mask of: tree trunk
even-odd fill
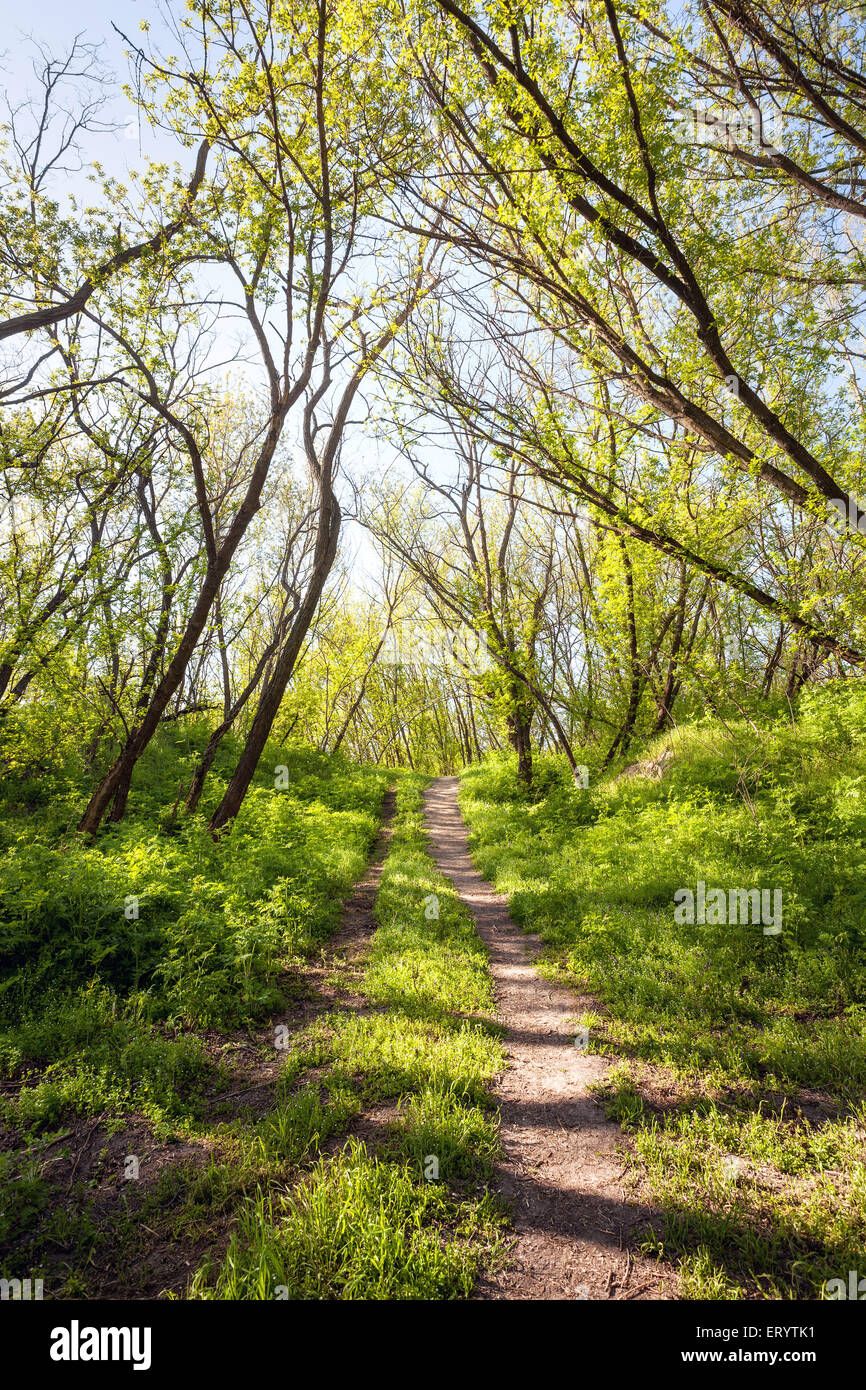
[[[256,771],[305,638],[316,612],[323,588],[336,556],[341,519],[339,506],[328,484],[323,483],[324,494],[320,511],[320,523],[312,574],[308,587],[294,620],[284,647],[275,662],[272,673],[262,692],[260,702],[245,745],[223,797],[210,822],[210,830],[214,834],[225,828],[237,815]]]
[[[527,789],[531,788],[533,776],[533,764],[531,740],[531,732],[532,710],[527,711],[525,698],[523,690],[516,690],[515,695],[515,708],[508,718],[509,741],[518,758],[518,777]]]
[[[357,697],[352,703],[337,735],[332,749],[332,753],[338,752],[354,717],[360,707],[365,694],[368,681],[385,641],[386,630],[374,651],[363,676]]]
[[[197,600],[177,649],[152,696],[140,724],[132,730],[115,762],[95,788],[78,827],[80,831],[94,836],[114,797],[124,806],[135,765],[152,738],[170,701],[182,683],[186,670],[203,632],[221,584],[229,568],[232,559],[255,514],[273,455],[279,441],[288,404],[287,400],[273,416],[243,501],[216,556],[208,566]]]
[[[786,633],[786,628],[784,624],[780,624],[778,636],[775,646],[767,664],[764,675],[762,692],[765,698],[769,698],[772,688],[774,679],[780,663],[784,647],[784,641]]]
[[[250,679],[233,704],[226,703],[223,721],[212,733],[199,763],[196,768],[188,790],[185,808],[188,813],[193,813],[198,806],[207,776],[212,766],[221,741],[233,725],[259,684],[279,646],[284,626],[284,618],[282,614],[277,625],[277,631],[260,656]],[[225,688],[230,701],[230,683]]]
[[[618,749],[624,755],[629,747],[636,723],[643,683],[638,656],[633,579],[631,562],[624,540],[617,536],[623,561],[627,604],[627,628],[631,674],[629,702],[625,718],[602,763],[602,769],[607,767]]]
[[[663,689],[657,701],[656,718],[652,733],[655,737],[670,727],[672,720],[673,706],[679,691],[681,682],[677,678],[680,650],[683,638],[685,617],[685,605],[687,585],[683,582],[677,606],[677,614],[672,638],[667,671]]]
[[[224,720],[211,735],[200,760],[195,770],[189,786],[185,803],[185,810],[191,814],[196,810],[203,790],[206,778],[212,766],[222,739],[230,727],[232,721]]]

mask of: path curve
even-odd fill
[[[606,1073],[610,1063],[575,1046],[581,1013],[593,1007],[594,1000],[555,986],[540,976],[531,963],[540,951],[540,938],[522,932],[510,918],[507,901],[476,870],[469,855],[467,831],[457,804],[457,778],[438,778],[425,793],[425,814],[434,858],[472,914],[489,954],[501,1022],[505,1025],[508,1068],[497,1080],[495,1095],[501,1107],[501,1135],[505,1159],[497,1168],[498,1191],[512,1204],[516,1238],[507,1267],[482,1279],[475,1296],[484,1299],[655,1299],[673,1296],[657,1263],[634,1253],[636,1228],[646,1223],[650,1210],[628,1199],[621,1186],[623,1160],[617,1149],[624,1136],[589,1093],[588,1086]]]

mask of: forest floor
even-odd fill
[[[465,907],[428,855],[422,821],[423,775],[396,774],[391,792],[378,772],[363,792],[364,814],[304,801],[299,775],[295,803],[265,791],[249,836],[233,835],[231,857],[220,856],[213,871],[285,859],[296,872],[251,904],[249,923],[261,931],[271,909],[281,931],[269,938],[271,973],[263,983],[281,1002],[232,1027],[227,1009],[211,1024],[193,1021],[185,1028],[132,1015],[119,997],[98,984],[32,1006],[5,1035],[0,1100],[0,1175],[7,1187],[0,1215],[0,1275],[43,1279],[46,1298],[363,1299],[466,1299],[501,1256],[508,1233],[505,1206],[489,1188],[499,1141],[491,1085],[503,1062],[486,952]],[[186,865],[196,829],[184,827],[177,839],[179,864]],[[317,876],[321,889],[315,899],[297,891]],[[196,988],[203,999],[212,979],[199,967]],[[119,849],[108,840],[100,862],[109,868]],[[311,792],[328,797],[327,778],[318,778]]]
[[[795,727],[696,729],[673,734],[639,776],[595,776],[582,788],[559,763],[539,758],[531,797],[509,761],[491,756],[456,779],[353,765],[302,749],[274,749],[228,841],[214,843],[202,816],[167,820],[163,809],[200,750],[187,731],[164,738],[145,769],[128,820],[89,843],[74,831],[80,786],[7,782],[0,799],[0,1247],[0,1278],[44,1279],[46,1299],[813,1299],[860,1267],[866,1242],[866,968],[863,949],[866,768],[852,724],[833,706]],[[784,931],[768,935],[757,921],[680,922],[672,910],[682,886],[704,882],[784,892]],[[290,767],[289,786],[274,786],[274,763]]]
[[[502,1158],[495,1166],[497,1190],[512,1209],[515,1239],[508,1261],[481,1278],[476,1296],[488,1299],[646,1299],[675,1297],[673,1281],[660,1263],[635,1253],[635,1237],[653,1213],[630,1198],[623,1189],[622,1129],[607,1117],[589,1089],[606,1075],[611,1064],[587,1051],[588,1036],[582,1029],[582,1017],[598,1007],[592,998],[555,986],[538,974],[532,963],[540,951],[540,937],[522,932],[509,917],[508,904],[475,869],[468,852],[468,834],[457,803],[457,778],[438,778],[425,794],[425,810],[435,864],[452,882],[488,950],[500,1021],[505,1025],[508,1068],[496,1079],[495,1094],[501,1113]]]
[[[288,1002],[264,1027],[198,1031],[195,1041],[212,1066],[201,1096],[202,1124],[164,1134],[145,1114],[100,1106],[96,1114],[66,1112],[67,1126],[46,1144],[0,1124],[0,1163],[22,1143],[32,1168],[9,1183],[7,1207],[14,1220],[0,1227],[0,1253],[34,1263],[54,1296],[81,1296],[110,1299],[184,1297],[192,1273],[203,1261],[210,1265],[224,1255],[251,1180],[267,1181],[269,1165],[278,1169],[295,1136],[290,1134],[274,1147],[268,1129],[280,1123],[284,1071],[293,1038],[310,1029],[323,1014],[369,1011],[356,989],[375,926],[373,910],[390,841],[396,802],[393,788],[384,793],[379,830],[366,868],[342,904],[338,925],[321,948],[299,966],[297,959],[276,978]],[[375,1145],[394,1113],[393,1101],[346,1115],[342,1135]],[[0,1103],[30,1090],[38,1074],[32,1070],[0,1083]],[[233,1131],[263,1142],[260,1154],[245,1154],[223,1147]],[[135,1183],[122,1181],[128,1155],[136,1158]],[[336,1144],[323,1136],[320,1152],[332,1152]]]

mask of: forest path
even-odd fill
[[[342,904],[338,926],[322,945],[318,956],[312,956],[303,964],[301,993],[292,989],[298,978],[294,965],[281,979],[287,994],[286,1006],[269,1020],[252,1043],[247,1030],[239,1030],[231,1047],[234,1058],[232,1066],[235,1084],[228,1097],[236,1105],[266,1113],[275,1105],[275,1086],[286,1059],[286,1051],[272,1045],[278,1029],[283,1029],[287,1038],[311,1024],[318,1017],[333,1010],[363,1011],[367,1006],[359,989],[375,927],[374,907],[384,865],[390,846],[396,805],[396,791],[390,786],[383,797],[378,832],[365,870]],[[223,1045],[216,1055],[226,1062],[226,1047],[221,1035],[215,1032],[214,1039]],[[216,1095],[213,1105],[224,1108],[226,1096]]]
[[[500,1019],[507,1029],[505,1044],[510,1067],[497,1080],[495,1095],[501,1107],[501,1135],[505,1160],[497,1165],[496,1186],[512,1207],[516,1239],[506,1268],[482,1279],[474,1296],[484,1299],[651,1299],[676,1297],[658,1264],[633,1252],[635,1228],[645,1223],[651,1211],[627,1199],[620,1184],[624,1164],[617,1149],[623,1137],[620,1127],[607,1119],[587,1088],[609,1070],[609,1062],[575,1046],[582,1013],[596,1001],[551,984],[538,974],[532,963],[540,951],[540,938],[523,933],[510,918],[507,901],[477,872],[468,854],[468,834],[457,803],[457,778],[438,778],[425,793],[425,811],[433,857],[472,914],[489,954]]]

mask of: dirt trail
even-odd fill
[[[273,1047],[274,1032],[282,1025],[290,1036],[324,1013],[335,1008],[364,1012],[368,1007],[354,988],[360,983],[375,926],[374,907],[384,864],[390,845],[397,797],[392,787],[383,798],[379,831],[366,869],[342,906],[339,924],[322,948],[320,954],[305,963],[300,982],[294,970],[281,979],[290,997],[286,1010],[270,1019],[265,1029],[252,1040],[246,1031],[239,1032],[228,1046],[222,1035],[214,1033],[215,1047],[225,1062],[228,1052],[233,1056],[236,1085],[229,1096],[237,1106],[267,1112],[274,1105],[274,1085],[287,1055]],[[225,1109],[225,1098],[216,1096],[214,1104]]]
[[[385,861],[390,847],[393,830],[392,824],[396,809],[396,791],[389,787],[383,799],[379,832],[365,873],[355,884],[351,894],[343,905],[338,928],[330,937],[320,963],[308,967],[305,977],[319,996],[311,1011],[318,1012],[337,1003],[346,1008],[351,1002],[357,1008],[362,1002],[358,996],[339,997],[329,979],[336,964],[357,983],[363,974],[372,936],[375,929],[374,907]]]
[[[621,1127],[607,1120],[587,1087],[605,1074],[609,1063],[575,1046],[580,1016],[595,1001],[550,984],[532,967],[539,950],[539,938],[521,932],[509,917],[507,899],[495,893],[474,867],[467,851],[467,832],[457,804],[457,778],[441,778],[432,783],[424,799],[433,856],[472,913],[489,953],[501,1020],[506,1027],[509,1069],[499,1078],[495,1093],[501,1106],[501,1133],[505,1157],[497,1172],[498,1189],[513,1206],[516,1239],[507,1268],[483,1280],[475,1296],[484,1299],[655,1299],[675,1296],[655,1261],[642,1258],[633,1251],[635,1230],[651,1213],[626,1198],[620,1182],[624,1164],[616,1149],[622,1140]]]
[[[228,1037],[214,1030],[204,1036],[213,1057],[233,1072],[234,1084],[230,1092],[218,1091],[212,1096],[211,1117],[225,1120],[265,1115],[275,1107],[277,1080],[287,1054],[273,1047],[274,1028],[283,1023],[291,1034],[329,1009],[361,1009],[367,1005],[352,989],[360,981],[375,926],[374,904],[391,837],[396,793],[389,789],[383,801],[379,831],[366,869],[343,904],[338,927],[325,943],[318,959],[311,960],[303,971],[303,992],[253,1037],[244,1029]],[[113,1221],[126,1186],[122,1178],[125,1156],[135,1154],[141,1162],[138,1192],[143,1192],[171,1168],[183,1162],[200,1169],[206,1162],[210,1144],[156,1141],[149,1121],[133,1114],[119,1133],[108,1133],[100,1120],[80,1119],[69,1142],[69,1157],[54,1161],[52,1178],[68,1195],[76,1178],[94,1189],[93,1221],[108,1224]],[[170,1213],[167,1228],[160,1216],[155,1216],[160,1232],[140,1223],[152,1239],[130,1267],[121,1251],[92,1267],[91,1296],[111,1299],[158,1298],[167,1290],[183,1297],[191,1273],[207,1254],[218,1262],[226,1250],[233,1222],[233,1209],[219,1210],[206,1232],[191,1245],[175,1238]],[[397,1106],[390,1102],[369,1107],[346,1131],[372,1145],[380,1141]],[[344,1132],[322,1147],[322,1152],[333,1152],[347,1138]],[[284,978],[291,985],[296,972]]]

